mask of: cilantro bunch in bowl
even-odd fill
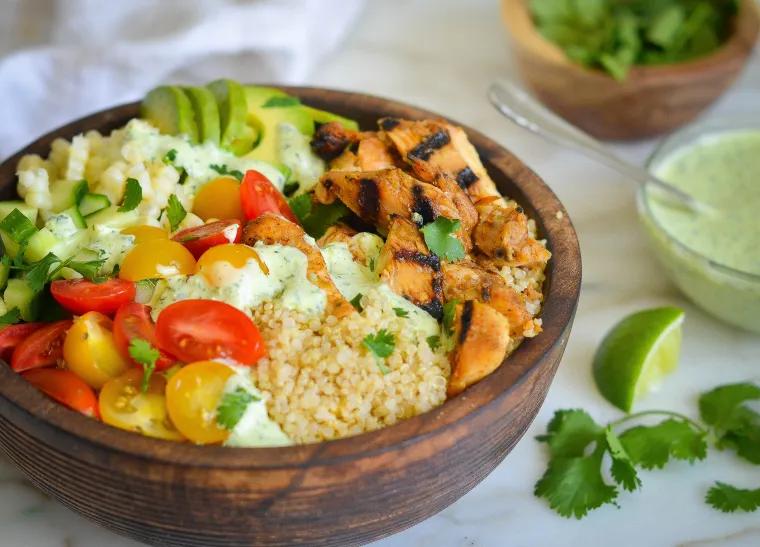
[[[627,78],[631,65],[644,65],[675,64],[705,56],[717,50],[731,34],[731,23],[739,8],[739,2],[734,0],[530,0],[530,11],[537,28],[544,37],[561,48],[569,59],[590,67],[600,67],[620,82]]]

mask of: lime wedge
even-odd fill
[[[593,364],[593,375],[598,388],[603,396],[611,403],[628,413],[634,403],[660,384],[665,377],[677,368],[682,336],[681,329],[684,317],[683,310],[673,307],[662,307],[643,311],[630,315],[615,325],[605,337],[596,352]]]

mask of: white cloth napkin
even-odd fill
[[[0,28],[0,91],[0,158],[6,157],[42,134],[78,117],[115,105],[138,99],[149,89],[161,83],[204,83],[224,76],[243,82],[302,84],[319,60],[334,50],[350,28],[363,5],[359,0],[3,0]]]

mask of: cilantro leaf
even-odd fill
[[[65,266],[75,271],[81,275],[86,279],[99,283],[103,282],[114,276],[99,277],[98,273],[100,269],[105,263],[107,259],[97,259],[99,260],[83,261],[66,260]]]
[[[747,383],[741,383],[722,386],[702,395],[699,401],[700,413],[703,420],[713,428],[715,435],[719,440],[717,445],[719,449],[732,448],[741,457],[755,464],[760,464],[760,415],[744,404],[749,401],[760,400],[760,386]]]
[[[397,317],[406,317],[410,314],[409,313],[408,311],[402,308],[394,307],[393,309]]]
[[[349,209],[341,202],[337,200],[331,204],[317,204],[312,209],[304,218],[299,218],[303,227],[307,234],[316,239],[320,238],[325,233],[327,229],[349,213]]]
[[[754,489],[739,489],[728,484],[717,481],[708,491],[705,498],[706,503],[723,512],[728,513],[737,511],[752,512],[760,508],[760,488]]]
[[[170,164],[176,160],[177,153],[177,149],[171,149],[163,156],[162,161],[166,164]]]
[[[288,204],[295,215],[303,225],[304,220],[312,211],[313,205],[311,197],[307,194],[302,194],[288,200]]]
[[[561,515],[569,518],[573,516],[578,520],[584,516],[591,510],[597,508],[606,503],[614,502],[618,495],[617,487],[606,484],[600,471],[604,449],[598,450],[588,457],[556,458],[550,460],[546,472],[536,484],[534,490],[535,495],[546,500],[551,508]]]
[[[363,296],[361,293],[357,293],[357,294],[350,302],[355,308],[355,309],[361,313],[363,311],[363,307],[361,304],[361,300]]]
[[[261,108],[279,108],[290,107],[295,106],[300,104],[300,100],[296,97],[286,96],[275,96],[271,97],[261,105]]]
[[[251,402],[260,401],[260,398],[252,394],[242,387],[238,387],[235,391],[225,394],[218,406],[216,421],[219,426],[229,431],[233,429],[239,422],[242,418],[248,406]]]
[[[177,194],[171,194],[169,198],[166,210],[167,217],[170,223],[171,231],[175,231],[187,215],[186,211],[176,195]]]
[[[21,321],[20,311],[18,307],[14,307],[9,310],[4,314],[0,316],[0,328],[10,325],[15,324]]]
[[[223,176],[230,176],[238,180],[238,182],[242,182],[244,175],[241,171],[237,170],[232,170],[230,171],[226,165],[221,165],[211,164],[210,168],[218,173]]]
[[[436,350],[440,347],[440,336],[438,335],[433,335],[428,337],[427,336],[426,340],[431,350],[435,351]]]
[[[604,432],[607,447],[612,457],[611,474],[616,483],[620,485],[627,491],[632,492],[641,487],[641,481],[638,476],[632,461],[622,444],[619,438],[609,425]]]
[[[453,335],[453,327],[455,319],[455,315],[456,306],[460,301],[459,297],[455,299],[450,301],[443,304],[443,311],[442,322],[444,330],[448,337]]]
[[[385,329],[382,329],[374,335],[367,335],[363,341],[363,345],[372,352],[375,356],[382,373],[386,375],[389,371],[386,366],[382,363],[381,359],[391,355],[395,348],[395,337]]]
[[[585,411],[577,409],[561,410],[555,412],[554,416],[547,426],[547,434],[538,436],[537,440],[548,443],[551,457],[558,458],[582,457],[591,443],[601,443],[603,430]]]
[[[119,212],[128,212],[133,210],[142,202],[142,188],[138,180],[131,178],[127,178],[126,185],[125,196],[122,205],[116,210]]]
[[[653,426],[639,426],[629,429],[621,434],[620,439],[634,464],[639,465],[645,469],[663,468],[671,457],[693,463],[697,460],[703,460],[706,456],[707,445],[704,434],[696,430],[686,422],[670,419]]]
[[[160,352],[147,341],[142,339],[135,338],[131,340],[128,349],[128,353],[132,359],[143,366],[144,372],[142,387],[142,392],[147,394],[150,384],[150,378],[155,370],[156,363],[160,356]]]
[[[60,269],[61,261],[55,254],[51,252],[35,263],[27,273],[27,278],[30,288],[35,292],[40,292],[52,276],[56,272]],[[53,267],[58,263],[59,267]]]
[[[449,219],[441,216],[431,223],[421,228],[426,243],[431,252],[448,261],[452,262],[460,260],[466,256],[461,241],[452,236],[461,226],[461,221]]]

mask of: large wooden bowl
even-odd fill
[[[614,140],[630,140],[647,138],[669,133],[693,119],[722,95],[742,72],[757,40],[760,23],[760,14],[754,0],[741,0],[741,7],[735,21],[732,37],[716,52],[706,57],[682,64],[632,68],[626,81],[618,82],[603,71],[585,67],[568,59],[560,48],[545,39],[535,27],[528,9],[528,0],[502,0],[502,19],[508,33],[519,73],[529,88],[553,111],[598,138]]]
[[[189,547],[278,546],[348,546],[364,544],[410,527],[449,506],[480,482],[503,460],[528,428],[544,399],[566,345],[579,296],[581,268],[578,242],[569,218],[555,195],[535,174],[507,150],[473,130],[466,131],[502,192],[519,200],[537,223],[553,254],[547,272],[543,317],[544,333],[526,342],[491,376],[439,408],[382,430],[331,442],[283,448],[247,449],[197,446],[153,439],[103,425],[52,402],[0,361],[0,448],[38,487],[79,514],[115,532],[155,546]],[[375,128],[378,117],[428,118],[434,113],[371,96],[308,88],[283,88],[310,105],[357,119],[364,128]],[[90,128],[108,132],[138,114],[138,104],[128,104],[84,118],[39,139],[0,166],[0,199],[15,198],[15,167],[22,154],[47,154],[54,137],[70,138]]]

